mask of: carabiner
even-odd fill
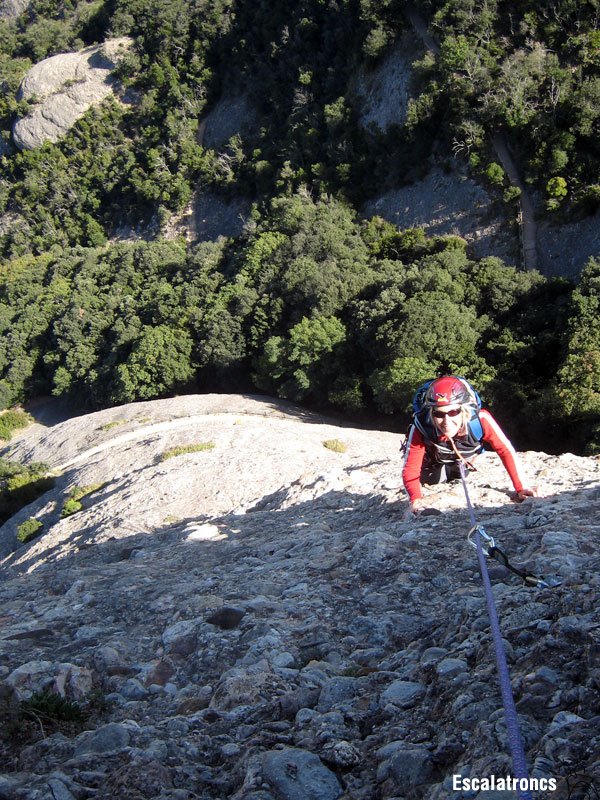
[[[493,537],[486,533],[486,532],[482,525],[477,524],[468,532],[468,542],[477,550],[477,542],[472,538],[475,533],[479,534],[481,538],[481,543],[484,554],[488,557],[490,557],[490,551],[495,547],[495,543]]]

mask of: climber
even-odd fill
[[[416,515],[426,507],[421,491],[422,484],[438,484],[460,478],[459,460],[469,471],[474,469],[470,460],[484,450],[486,444],[499,455],[512,481],[516,493],[515,502],[520,502],[527,497],[537,496],[537,488],[525,485],[514,448],[490,413],[481,407],[479,395],[464,378],[449,375],[428,382],[418,389],[413,400],[413,422],[407,436],[405,458],[402,479],[409,497],[410,509]]]

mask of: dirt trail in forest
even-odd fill
[[[519,173],[510,153],[507,142],[503,136],[495,134],[492,141],[493,146],[512,184],[519,188],[521,192],[520,199],[521,221],[521,242],[523,267],[527,270],[533,270],[537,269],[536,227],[533,204],[520,177]]]

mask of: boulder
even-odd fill
[[[262,761],[263,777],[278,800],[335,800],[343,794],[342,788],[334,773],[325,767],[317,755],[295,748],[286,748],[279,751],[271,751],[264,754]]]

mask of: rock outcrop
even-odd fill
[[[356,90],[360,108],[360,122],[365,127],[373,126],[380,130],[386,130],[393,124],[401,126],[405,123],[409,99],[411,98],[412,62],[420,55],[409,36],[405,34],[395,45],[376,68],[370,71],[363,69],[358,77]]]
[[[255,136],[258,131],[258,120],[256,112],[247,95],[243,94],[223,96],[208,113],[203,120],[200,128],[201,134],[201,143],[204,147],[219,150],[233,137],[238,135],[244,138]]]
[[[5,554],[1,563],[0,720],[8,720],[0,737],[0,798],[62,798],[289,800],[445,800],[449,797],[514,798],[515,793],[453,792],[452,775],[482,778],[512,774],[485,601],[474,550],[466,542],[469,521],[460,484],[429,489],[432,513],[408,520],[400,486],[399,434],[352,429],[267,399],[210,395],[134,404],[27,430],[4,452],[24,460],[45,460],[63,472],[54,489],[19,514],[44,521],[43,536],[15,549],[15,520],[0,529]],[[546,496],[513,505],[505,472],[495,454],[485,454],[468,480],[476,515],[514,563],[538,574],[559,575],[563,584],[551,589],[531,589],[494,561],[489,564],[531,776],[558,779],[558,791],[534,796],[566,800],[574,785],[600,790],[600,684],[598,646],[600,460],[526,452],[521,459]],[[69,723],[21,713],[36,691],[53,690],[90,716]],[[60,510],[71,487],[104,483],[83,500],[83,510],[61,520]],[[205,449],[165,458],[167,450],[195,443]]]
[[[600,258],[600,210],[585,219],[562,225],[553,225],[546,221],[542,222],[539,226],[539,270],[548,277],[567,277],[577,282],[583,268],[590,257]]]
[[[27,9],[29,5],[29,0],[0,0],[0,19],[5,18],[9,19],[17,17]]]
[[[495,209],[494,200],[484,187],[468,176],[464,170],[457,169],[448,173],[434,167],[423,179],[411,185],[392,190],[367,202],[362,209],[362,214],[367,217],[378,215],[395,224],[401,230],[413,227],[422,227],[428,236],[443,235],[457,235],[467,240],[474,257],[496,256],[513,265],[519,263],[518,244],[507,226],[507,218]]]
[[[190,242],[214,241],[221,237],[235,237],[241,235],[251,214],[251,204],[249,200],[241,197],[225,199],[208,190],[197,189],[192,200],[184,211],[178,215],[171,218],[163,230],[165,238],[174,239],[184,237]]]
[[[74,124],[90,107],[97,105],[114,92],[115,82],[112,74],[117,64],[132,45],[132,40],[127,37],[109,40],[101,45],[88,47],[81,51],[56,55],[43,60],[31,68],[23,80],[19,92],[20,99],[34,99],[36,103],[28,114],[13,125],[13,138],[18,149],[35,149],[47,141],[56,142],[69,131]]]

